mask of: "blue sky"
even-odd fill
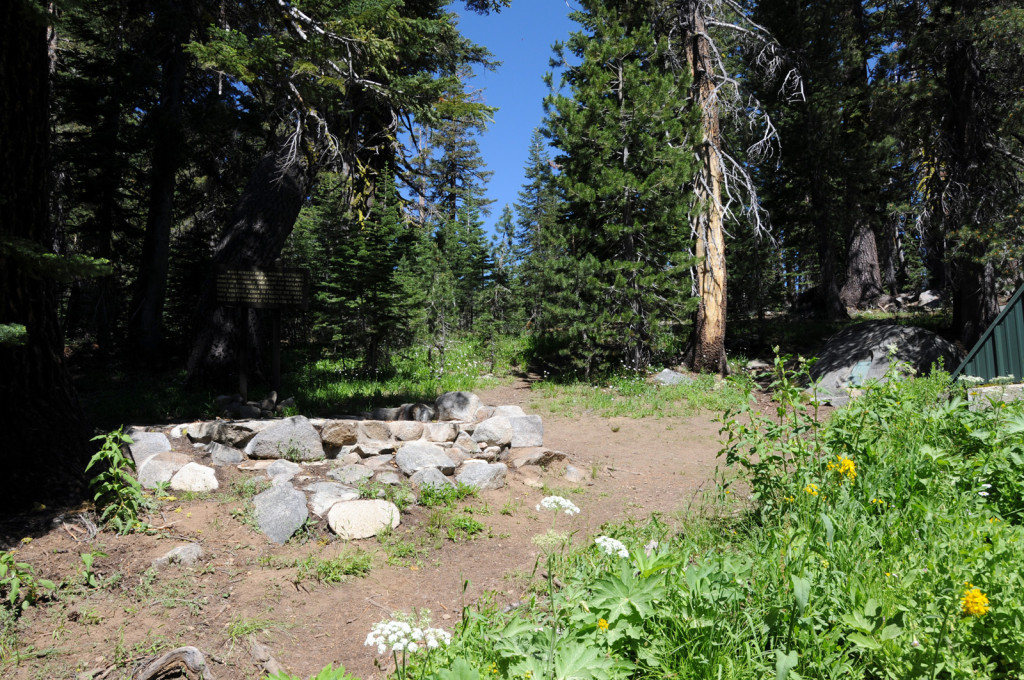
[[[488,197],[494,200],[485,228],[490,232],[504,205],[513,203],[523,182],[523,168],[527,158],[528,146],[532,130],[540,125],[543,116],[542,101],[548,90],[541,77],[550,70],[548,64],[553,43],[567,38],[570,31],[577,27],[566,15],[577,7],[563,0],[512,0],[511,6],[498,14],[479,16],[463,10],[461,4],[452,6],[461,16],[459,25],[462,33],[478,44],[487,47],[502,64],[493,72],[482,71],[469,85],[474,89],[482,89],[483,100],[489,105],[499,107],[493,123],[479,140],[481,154],[493,174],[487,188]]]

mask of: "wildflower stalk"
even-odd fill
[[[932,657],[932,680],[936,679],[938,672],[938,656],[940,648],[943,646],[944,640],[947,636],[947,628],[952,611],[952,607],[947,607],[945,616],[941,625],[939,638],[934,646]]]

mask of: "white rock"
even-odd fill
[[[166,435],[159,432],[148,432],[133,428],[125,433],[134,441],[128,448],[137,468],[148,459],[158,454],[171,450],[171,445]]]
[[[499,489],[506,485],[507,467],[501,463],[488,464],[482,460],[473,465],[468,464],[468,460],[461,473],[455,477],[456,482],[471,486],[480,490]]]
[[[146,459],[144,463],[137,468],[138,481],[144,488],[151,489],[155,488],[158,484],[170,481],[174,474],[192,461],[190,457],[181,453],[167,451]]]
[[[510,446],[515,448],[522,447],[543,446],[543,424],[540,416],[534,415],[524,415],[522,416],[513,416],[508,418],[512,431]]]
[[[207,492],[219,489],[215,469],[191,462],[180,469],[170,480],[170,487],[176,491]]]
[[[501,447],[510,445],[512,441],[514,431],[509,417],[501,416],[497,416],[485,420],[479,423],[474,430],[472,436],[473,440],[480,444],[487,446],[497,446]]]
[[[457,424],[449,422],[440,422],[438,423],[424,423],[424,439],[431,442],[446,442],[455,440],[458,433]]]
[[[444,474],[450,474],[454,471],[455,465],[442,447],[423,441],[406,443],[396,454],[395,462],[405,475],[409,476],[422,469],[429,467],[439,468]]]
[[[400,510],[391,502],[380,499],[364,499],[333,504],[327,514],[328,526],[340,537],[347,540],[370,538],[387,529],[400,526]]]

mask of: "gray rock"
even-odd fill
[[[186,491],[199,493],[212,491],[220,488],[216,476],[215,469],[191,462],[184,466],[171,477],[169,486],[176,491]]]
[[[888,355],[889,345],[896,344],[896,360],[907,362],[919,375],[929,372],[932,364],[941,359],[947,369],[957,366],[962,356],[955,346],[936,334],[918,327],[896,325],[885,321],[870,321],[847,327],[829,338],[818,360],[811,369],[811,378],[818,382],[816,393],[818,398],[837,404],[848,400],[852,390],[860,388],[872,381],[884,382],[890,365]]]
[[[466,453],[472,455],[479,453],[481,449],[479,445],[471,436],[464,432],[460,432],[454,442],[454,446]]]
[[[335,461],[340,465],[346,465],[360,463],[361,458],[356,452],[351,450],[347,452],[336,456]]]
[[[431,442],[446,442],[455,440],[459,431],[455,423],[444,422],[440,423],[424,423],[424,439]]]
[[[392,486],[399,486],[402,482],[403,478],[397,471],[391,470],[382,470],[375,473],[374,481]]]
[[[942,307],[943,299],[943,295],[941,291],[937,290],[927,290],[920,293],[917,301],[918,305],[927,309],[938,309]]]
[[[392,453],[385,455],[381,455],[368,458],[362,460],[363,465],[374,470],[390,467],[395,457]]]
[[[414,421],[398,421],[390,424],[390,429],[393,437],[401,441],[410,441],[422,438],[424,428],[423,423]]]
[[[542,419],[536,415],[524,415],[522,416],[513,416],[508,418],[512,431],[510,445],[516,448],[523,447],[542,446],[544,429]]]
[[[512,469],[519,469],[525,466],[546,466],[553,462],[562,460],[566,458],[566,454],[562,452],[556,451],[543,447],[527,447],[529,448],[513,449],[509,450],[506,455],[502,456],[502,460]]]
[[[246,419],[259,418],[262,414],[258,404],[246,403],[230,403],[222,411],[223,416],[230,419]]]
[[[757,359],[749,360],[745,366],[746,370],[751,371],[762,371],[771,369],[772,366],[766,362]]]
[[[500,447],[489,447],[473,457],[490,462],[494,462],[497,459],[501,452]]]
[[[245,460],[237,466],[237,469],[244,471],[264,471],[272,465],[274,461],[272,460]]]
[[[396,421],[400,419],[402,415],[402,409],[400,408],[376,408],[371,411],[371,419],[375,421]]]
[[[290,397],[280,401],[277,405],[277,411],[281,412],[288,408],[296,408],[296,401],[294,397]]]
[[[139,483],[145,488],[152,489],[161,483],[169,482],[175,473],[193,460],[188,455],[167,451],[148,458],[142,465],[137,467],[137,475]]]
[[[361,458],[367,458],[394,453],[395,449],[395,445],[388,441],[372,440],[361,441],[353,447],[353,451],[358,454]]]
[[[426,404],[419,403],[410,405],[406,410],[404,415],[406,420],[415,421],[423,423],[428,423],[435,418],[436,412],[434,408]]]
[[[567,465],[564,472],[563,477],[571,483],[579,484],[584,482],[587,478],[586,474],[581,470],[571,465]]]
[[[473,440],[480,444],[487,446],[497,446],[501,447],[510,445],[512,441],[514,431],[511,422],[510,418],[502,416],[496,416],[478,423],[472,434]]]
[[[391,430],[387,422],[376,420],[365,420],[358,422],[358,439],[359,443],[374,441],[387,441],[391,439]]]
[[[496,407],[486,405],[478,408],[472,420],[478,422],[485,420],[499,414],[496,413]]]
[[[334,482],[316,482],[306,487],[307,491],[313,492],[309,503],[313,513],[319,517],[323,517],[335,503],[355,500],[359,498],[359,493],[356,489]]]
[[[211,442],[207,447],[207,452],[211,455],[212,461],[215,466],[231,465],[240,463],[245,459],[242,451],[235,448],[226,446],[216,442]]]
[[[372,477],[374,473],[371,469],[363,465],[353,464],[332,469],[326,474],[330,477],[344,484],[357,484]]]
[[[461,391],[459,392],[448,392],[441,395],[437,398],[435,405],[437,418],[442,421],[461,420],[474,420],[477,411],[483,404],[478,396],[470,392]]]
[[[185,437],[185,431],[187,427],[187,424],[178,424],[172,428],[169,434],[169,438],[176,438],[174,439]]]
[[[250,441],[245,450],[251,458],[283,458],[295,461],[319,460],[325,458],[325,453],[318,433],[304,416],[295,416],[281,421],[259,433]]]
[[[692,378],[681,373],[668,369],[664,369],[652,377],[653,382],[662,385],[675,385],[688,384],[693,382]]]
[[[202,547],[198,544],[193,543],[176,547],[160,557],[153,560],[152,565],[153,568],[160,569],[172,564],[179,564],[183,566],[194,566],[204,554]]]
[[[296,463],[281,459],[272,461],[274,462],[265,469],[266,476],[271,479],[282,477],[290,480],[302,471],[302,467]]]
[[[189,424],[186,428],[186,434],[193,443],[204,443],[217,442],[231,447],[241,446],[247,443],[257,434],[257,430],[248,423],[235,423],[223,421],[208,421]]]
[[[260,403],[261,410],[274,412],[277,404],[277,394],[275,391],[271,391]]]
[[[441,446],[421,441],[406,443],[396,454],[395,461],[404,474],[409,476],[422,469],[430,467],[439,468],[443,474],[450,474],[454,472],[455,464]]]
[[[385,530],[397,527],[400,523],[400,513],[397,507],[389,501],[377,499],[366,499],[334,504],[327,514],[328,526],[340,537],[347,540],[370,538]]]
[[[522,409],[522,408],[516,405],[500,405],[494,408],[492,416],[521,416],[526,415]]]
[[[466,465],[456,477],[456,482],[471,486],[479,490],[498,489],[503,488],[506,484],[507,466],[501,463],[490,463],[481,462],[473,465]]]
[[[422,469],[415,473],[410,478],[410,482],[417,488],[422,488],[426,486],[431,486],[437,488],[454,486],[454,483],[439,470],[431,467]]]
[[[358,422],[349,420],[332,420],[326,422],[322,428],[321,433],[321,438],[324,444],[330,446],[343,446],[352,445],[356,443],[358,439]]]
[[[278,544],[284,544],[305,522],[309,515],[306,503],[306,495],[289,484],[279,484],[253,497],[256,522],[261,531],[272,541]]]
[[[160,432],[148,432],[132,428],[126,433],[131,438],[133,443],[127,446],[132,457],[137,467],[150,458],[158,454],[171,450],[171,444],[166,435]]]
[[[457,468],[468,460],[472,460],[475,456],[467,453],[458,447],[452,447],[445,450],[446,455],[450,458]]]

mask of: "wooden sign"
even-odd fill
[[[224,270],[218,274],[216,287],[217,301],[222,305],[264,309],[309,308],[309,271],[298,269],[267,270]]]

